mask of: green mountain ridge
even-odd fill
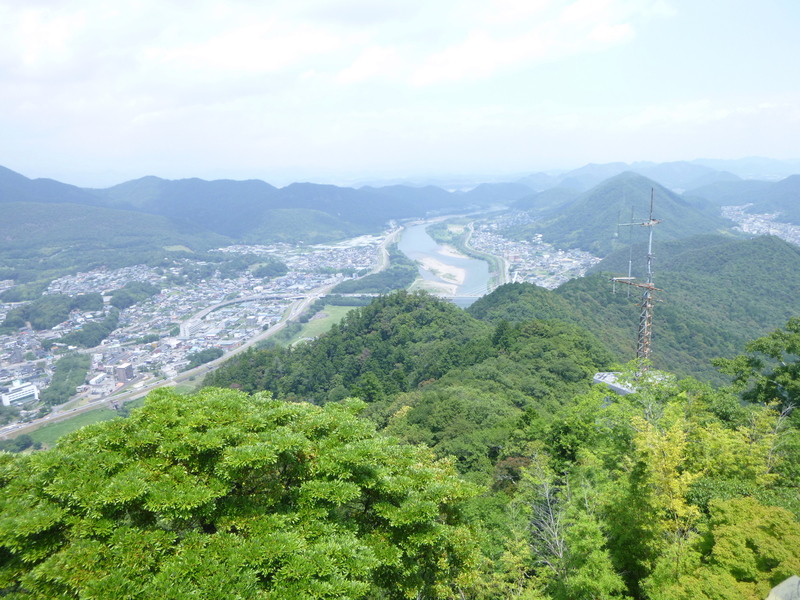
[[[326,241],[366,231],[377,232],[390,220],[424,217],[427,212],[461,211],[467,204],[473,206],[480,200],[429,187],[391,186],[385,190],[366,187],[361,189],[306,183],[295,183],[280,189],[260,180],[237,181],[229,180],[206,181],[198,178],[171,180],[148,176],[104,189],[83,189],[50,180],[31,180],[8,169],[1,169],[0,174],[0,202],[41,202],[52,204],[68,202],[162,216],[173,221],[238,240],[255,238],[273,233],[281,223],[272,224],[271,220],[286,221],[286,214],[271,212],[277,210],[309,210],[317,213],[296,214],[290,229],[273,238],[263,238],[261,242],[317,239]],[[483,201],[497,201],[489,193]],[[326,213],[330,217],[327,221],[318,213]]]
[[[230,238],[208,232],[187,223],[176,223],[160,216],[69,203],[3,203],[3,217],[0,221],[0,278],[13,279],[19,283],[56,277],[68,273],[104,266],[115,268],[161,260],[166,256],[176,257],[232,243]]]
[[[654,308],[653,361],[655,366],[682,375],[724,382],[710,362],[713,358],[735,356],[748,340],[763,335],[800,313],[800,249],[775,237],[764,236],[746,240],[735,240],[724,236],[704,235],[655,245],[655,285],[663,290],[655,296],[660,300]],[[623,361],[635,356],[640,294],[638,289],[617,284],[617,294],[612,294],[610,277],[627,275],[629,251],[621,250],[608,256],[585,277],[572,280],[551,291],[528,284],[509,284],[476,301],[467,311],[477,318],[495,323],[501,320],[520,322],[530,319],[558,319],[577,323],[593,332]],[[641,257],[647,246],[641,244],[634,248],[634,276],[643,277],[645,266]]]
[[[633,206],[633,218],[636,223],[648,220],[649,216],[651,189],[655,192],[654,218],[662,220],[658,227],[659,240],[670,240],[705,233],[716,233],[729,231],[733,223],[716,215],[717,208],[705,201],[691,202],[653,181],[635,173],[624,173],[607,180],[578,197],[563,208],[543,217],[542,221],[508,230],[507,235],[516,239],[527,239],[535,233],[541,233],[544,240],[562,249],[578,248],[602,257],[627,244],[632,234],[634,241],[643,239],[647,233],[646,228],[632,226],[632,231],[618,226],[630,220]]]

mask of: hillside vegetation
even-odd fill
[[[461,505],[484,561],[473,572],[473,585],[458,592],[468,598],[537,598],[559,600],[582,598],[763,598],[771,587],[800,567],[799,541],[800,419],[782,412],[791,398],[769,407],[761,403],[771,390],[764,386],[756,404],[741,404],[733,389],[714,390],[693,380],[678,381],[666,372],[633,382],[638,392],[623,398],[590,386],[592,372],[610,367],[611,356],[590,332],[558,320],[525,319],[515,324],[501,318],[490,325],[427,295],[399,293],[376,299],[372,305],[352,311],[343,323],[315,341],[289,350],[249,351],[207,377],[205,384],[252,391],[269,390],[281,400],[311,400],[326,406],[352,394],[369,403],[363,414],[388,435],[431,448],[438,457],[453,457],[459,473],[483,491]],[[552,313],[569,314],[571,300],[530,286],[513,285],[500,288],[504,302],[477,304],[471,312],[483,318],[540,299]],[[724,553],[751,539],[754,555]],[[792,350],[794,341],[776,333],[771,343]],[[787,385],[796,378],[796,368],[784,370],[780,376]],[[746,362],[738,358],[724,366],[731,373]],[[761,381],[757,366],[746,374]],[[719,596],[720,584],[731,593]],[[752,352],[767,347],[753,343]]]
[[[639,223],[649,219],[651,188],[655,191],[654,218],[663,220],[658,226],[658,240],[672,240],[704,233],[718,233],[728,231],[734,223],[717,216],[718,208],[704,201],[698,200],[690,202],[653,181],[635,173],[624,173],[606,180],[553,213],[543,215],[540,221],[527,225],[514,227],[504,233],[513,239],[530,239],[534,233],[541,233],[544,240],[562,249],[577,248],[602,257],[628,244],[632,234],[635,242],[646,238],[648,229],[634,226],[632,233],[629,227],[618,228],[618,224],[631,222],[631,212],[633,208],[633,222]]]
[[[722,236],[700,236],[656,245],[655,284],[664,291],[656,293],[653,332],[653,361],[656,366],[683,376],[691,376],[721,384],[724,380],[709,362],[714,358],[735,356],[751,338],[761,336],[800,313],[800,250],[776,237],[764,236],[748,240],[737,240]],[[611,276],[627,275],[629,251],[622,250],[607,257],[593,269],[594,274],[570,281],[551,291],[528,284],[509,284],[478,300],[467,311],[475,317],[494,323],[503,320],[518,322],[533,318],[560,319],[580,324],[593,332],[623,361],[635,355],[641,293],[618,283],[616,294],[612,293]],[[634,276],[643,277],[645,245],[634,247]]]
[[[752,204],[747,211],[751,213],[780,213],[777,220],[800,225],[800,210],[797,200],[800,195],[800,175],[792,175],[777,182],[749,181],[722,183],[700,187],[691,191],[691,195],[705,198],[720,205],[731,205],[738,206],[748,204]]]

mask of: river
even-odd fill
[[[413,289],[425,289],[433,293],[449,297],[456,304],[464,308],[488,292],[490,277],[488,262],[456,254],[449,248],[439,244],[424,230],[430,223],[407,226],[403,233],[397,247],[412,260],[420,262],[419,272],[424,280],[423,284]]]

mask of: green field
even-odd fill
[[[288,341],[287,345],[291,345],[305,338],[316,338],[328,331],[334,323],[339,323],[349,311],[356,307],[344,306],[325,305],[323,312],[327,315],[323,317],[311,320],[303,326],[299,333],[294,336]]]
[[[77,430],[86,425],[115,418],[120,415],[117,411],[112,409],[104,408],[89,411],[68,419],[58,422],[45,425],[31,432],[30,435],[34,442],[39,442],[48,447],[53,446],[60,437]],[[144,398],[140,398],[124,404],[126,409],[134,409],[144,404]]]
[[[53,446],[59,437],[76,430],[86,425],[115,418],[117,415],[117,411],[110,409],[98,409],[86,412],[65,420],[45,425],[31,432],[30,435],[34,442],[39,442],[48,447]]]

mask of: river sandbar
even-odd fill
[[[457,285],[462,285],[466,277],[466,269],[461,268],[451,265],[446,264],[430,257],[424,257],[418,261],[425,270],[439,277],[449,283],[453,283]]]
[[[441,245],[439,251],[440,254],[446,256],[454,258],[470,258],[470,257],[457,250],[455,247],[448,245]]]
[[[442,296],[455,296],[458,288],[457,284],[452,284],[436,281],[421,279],[417,279],[408,290],[411,291],[425,291],[432,294]]]

